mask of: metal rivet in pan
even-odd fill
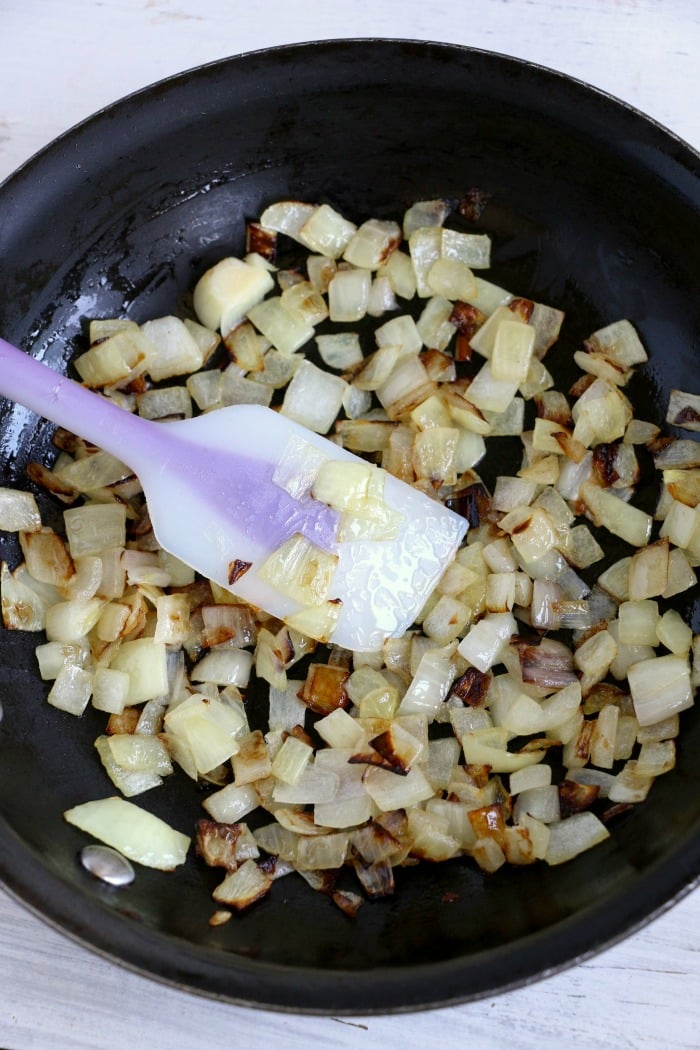
[[[118,852],[110,847],[102,845],[88,845],[81,850],[80,859],[83,867],[95,877],[112,886],[125,886],[133,882],[135,875],[134,869],[128,859]]]

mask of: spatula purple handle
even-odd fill
[[[0,338],[0,393],[59,425],[85,438],[120,459],[124,458],[125,449],[138,450],[141,442],[158,440],[158,427],[149,421],[127,412],[72,380],[57,373],[49,367]],[[136,468],[137,464],[129,459],[129,465]]]

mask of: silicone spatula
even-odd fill
[[[0,339],[0,393],[111,453],[133,470],[143,487],[154,532],[161,546],[204,576],[282,620],[299,611],[299,602],[257,575],[260,567],[287,541],[299,533],[324,551],[338,556],[331,591],[339,611],[330,641],[359,652],[379,649],[387,637],[400,635],[411,625],[457,549],[468,527],[465,520],[391,475],[385,476],[384,501],[390,509],[400,512],[402,522],[394,539],[361,539],[337,541],[338,512],[308,495],[298,500],[273,478],[291,443],[302,441],[319,450],[324,461],[359,461],[357,457],[271,409],[250,405],[232,406],[178,422],[155,422],[133,415]]]

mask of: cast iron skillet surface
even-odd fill
[[[591,88],[523,62],[465,48],[408,42],[350,41],[296,46],[229,59],[159,83],[103,111],[47,148],[0,188],[0,332],[61,370],[84,344],[84,319],[126,312],[136,321],[185,308],[188,288],[205,268],[226,253],[241,253],[243,224],[271,201],[289,196],[331,203],[354,219],[401,214],[408,202],[435,196],[460,198],[473,185],[493,194],[480,226],[494,235],[493,279],[516,292],[567,310],[563,354],[600,325],[625,316],[633,319],[652,358],[631,392],[643,415],[661,421],[670,386],[696,390],[700,324],[700,159],[690,148],[641,115]],[[269,898],[220,928],[210,928],[211,890],[220,877],[192,857],[175,875],[139,870],[134,886],[115,892],[81,871],[76,855],[87,839],[60,819],[65,807],[112,792],[92,747],[104,717],[89,711],[80,721],[47,707],[33,657],[36,635],[0,634],[0,696],[5,713],[0,732],[0,873],[9,889],[54,925],[127,966],[188,989],[243,1003],[325,1013],[403,1010],[477,998],[552,972],[625,935],[691,888],[700,871],[700,717],[684,714],[678,769],[656,781],[648,802],[618,822],[611,840],[561,868],[504,869],[485,877],[467,860],[400,871],[395,898],[365,905],[353,922],[294,876],[276,883]],[[5,403],[0,409],[1,484],[22,484],[29,459],[51,460],[51,426]],[[190,834],[201,811],[190,781],[178,775],[137,801]],[[16,565],[18,548],[5,536],[1,555]],[[47,520],[58,520],[59,511],[41,496]]]

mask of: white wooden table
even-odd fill
[[[321,38],[390,36],[464,43],[533,60],[584,79],[637,106],[700,148],[700,6],[696,0],[360,0],[349,5],[323,0],[257,0],[251,4],[221,0],[0,0],[0,179],[70,125],[130,91],[197,64],[254,48]],[[334,1019],[278,1015],[211,1002],[131,974],[71,943],[0,892],[0,1046],[8,1050],[83,1048],[148,1050],[273,1045],[296,1050],[315,1045],[331,1048],[422,1047],[437,1034],[443,1046],[539,1048],[697,1048],[700,1042],[700,888],[666,914],[623,943],[574,968],[519,991],[470,1005],[403,1017]]]

